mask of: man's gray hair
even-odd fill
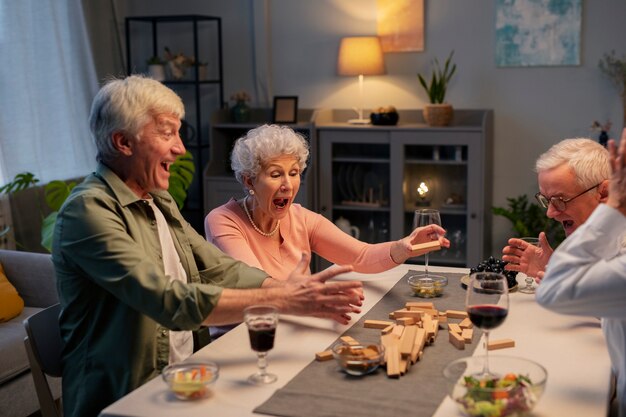
[[[578,183],[584,188],[591,187],[605,180],[609,179],[610,175],[609,153],[604,147],[597,142],[593,140],[585,138],[574,138],[570,139],[565,139],[554,145],[537,159],[534,170],[538,173],[555,168],[563,164],[568,164],[574,172]]]

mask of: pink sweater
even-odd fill
[[[254,230],[242,208],[235,200],[231,199],[229,202],[211,211],[205,218],[205,231],[207,240],[214,244],[227,254],[252,266],[260,268],[276,279],[284,280],[294,270],[301,258],[302,252],[315,253],[331,262],[340,265],[352,265],[355,271],[365,273],[375,273],[385,271],[397,265],[390,256],[391,242],[368,244],[355,239],[342,231],[326,218],[297,204],[292,205],[286,218],[281,221],[279,232],[283,239],[282,243],[266,238]]]

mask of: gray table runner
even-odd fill
[[[447,328],[440,331],[434,344],[425,347],[423,358],[411,367],[408,373],[398,379],[388,378],[383,367],[371,374],[361,377],[353,377],[342,372],[335,361],[318,362],[314,360],[281,389],[276,391],[267,401],[255,409],[255,413],[286,417],[332,417],[344,415],[352,417],[387,416],[432,416],[448,392],[449,387],[443,377],[442,371],[446,364],[458,358],[472,355],[481,334],[480,329],[475,329],[472,343],[466,345],[465,350],[458,350],[449,342]],[[348,330],[343,334],[351,336],[363,343],[379,343],[381,330],[364,328],[363,324],[366,319],[388,320],[389,312],[402,308],[406,301],[430,301],[413,296],[405,278],[415,271],[409,271],[376,305]],[[465,292],[460,283],[461,274],[442,274],[448,277],[449,283],[442,297],[431,299],[438,310],[464,310]]]

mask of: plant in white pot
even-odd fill
[[[158,81],[165,81],[165,63],[158,56],[154,56],[147,60],[148,70],[149,76],[154,79]]]
[[[445,102],[445,97],[448,84],[456,70],[456,65],[451,62],[454,51],[452,51],[445,62],[442,70],[436,57],[433,62],[435,68],[428,84],[422,75],[418,73],[418,78],[420,83],[428,95],[430,104],[425,106],[423,112],[425,121],[432,126],[446,126],[451,122],[453,114],[453,109],[451,105]]]

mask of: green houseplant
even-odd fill
[[[41,232],[41,245],[50,252],[52,248],[52,240],[54,227],[59,210],[73,189],[76,185],[74,181],[67,182],[58,180],[54,180],[45,185],[44,190],[46,203],[52,212],[43,218]],[[195,171],[195,166],[192,154],[188,151],[183,155],[179,156],[175,162],[170,166],[170,177],[168,190],[172,197],[176,202],[179,208],[182,208],[187,197],[187,192],[192,182]],[[34,185],[40,181],[31,173],[17,174],[14,180],[0,188],[0,192],[14,193]]]
[[[433,60],[434,69],[430,77],[430,81],[427,83],[425,77],[418,73],[418,78],[420,83],[426,92],[429,98],[430,105],[425,106],[424,111],[424,118],[427,123],[432,126],[445,126],[449,124],[452,118],[453,112],[453,107],[444,101],[449,83],[456,71],[456,64],[452,63],[452,59],[454,52],[453,50],[446,60],[442,69],[437,58]]]
[[[552,247],[555,247],[563,241],[565,237],[564,231],[559,222],[553,220],[547,217],[545,210],[538,204],[530,201],[526,195],[522,195],[512,198],[507,198],[508,208],[498,207],[492,207],[492,213],[496,215],[502,216],[511,221],[513,230],[515,235],[512,237],[537,237],[541,231],[545,232]]]

